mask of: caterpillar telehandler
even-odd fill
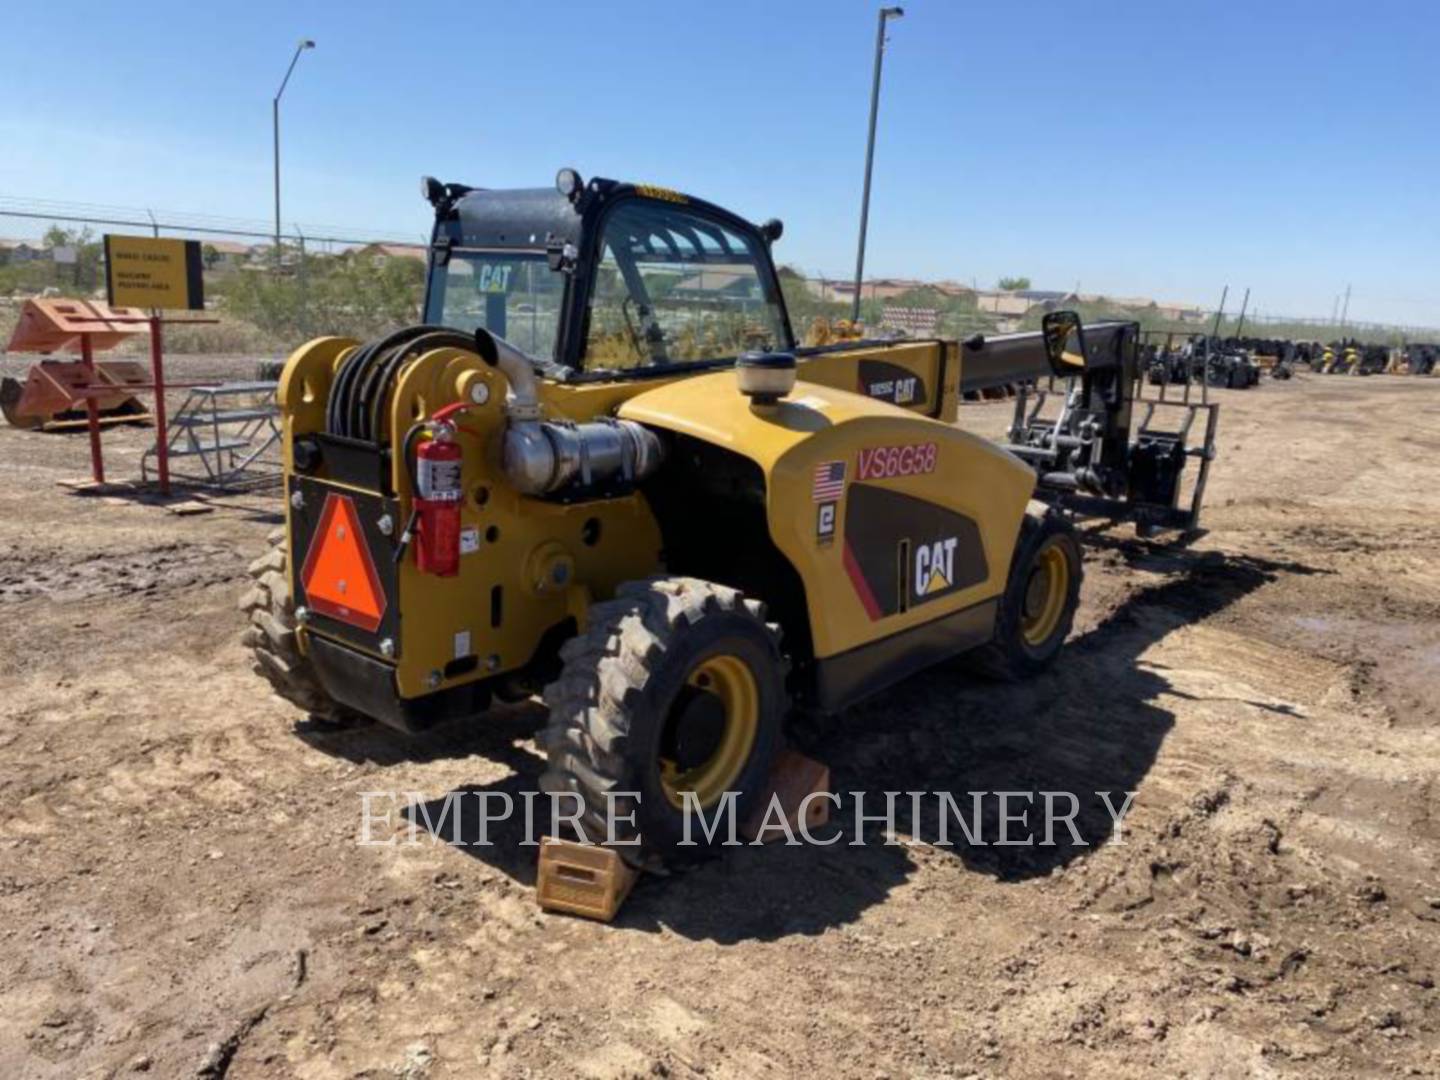
[[[368,343],[322,337],[295,350],[281,373],[287,521],[243,601],[256,665],[284,698],[325,719],[359,714],[409,732],[542,692],[547,706],[545,790],[575,794],[587,835],[600,840],[611,817],[627,858],[652,865],[680,857],[686,815],[713,814],[724,798],[742,821],[762,794],[791,708],[835,712],[924,668],[968,653],[998,677],[1030,676],[1054,662],[1070,629],[1083,573],[1073,514],[1132,520],[1145,529],[1195,529],[1213,439],[1214,406],[1189,405],[1177,430],[1131,429],[1138,328],[1124,322],[1084,328],[1071,312],[1048,314],[1042,332],[952,341],[855,341],[797,348],[769,248],[783,232],[666,188],[581,178],[566,168],[552,189],[482,190],[424,180],[435,215],[422,324]],[[1040,378],[1065,387],[1058,416],[1020,405],[1009,449],[953,427],[961,390]],[[1180,476],[1189,457],[1203,458],[1193,496],[1183,501]],[[1190,445],[1192,421],[1208,408],[1203,445]]]

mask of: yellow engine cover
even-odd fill
[[[1031,469],[993,443],[879,400],[805,381],[777,405],[755,407],[738,391],[733,370],[673,382],[637,395],[622,405],[618,415],[720,446],[753,461],[765,476],[769,527],[776,546],[792,563],[803,581],[816,658],[830,657],[994,599],[1004,591],[1015,539],[1036,479]]]

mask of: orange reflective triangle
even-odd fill
[[[328,494],[301,573],[301,580],[309,606],[320,613],[370,632],[378,629],[387,601],[362,531],[357,510],[351,497],[333,493]]]

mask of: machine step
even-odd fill
[[[216,424],[231,423],[265,419],[279,415],[275,407],[258,407],[255,408],[207,411],[177,416],[171,421],[171,426],[184,427],[196,427]]]

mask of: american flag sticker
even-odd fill
[[[844,461],[831,461],[818,464],[815,469],[812,490],[812,500],[817,503],[838,499],[843,492],[845,480],[846,468]]]

